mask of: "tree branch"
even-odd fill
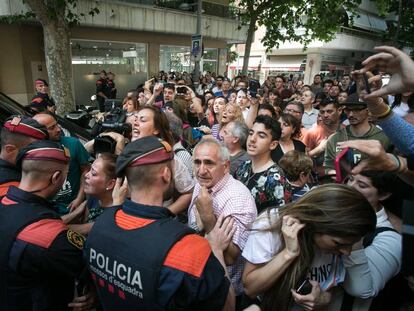
[[[47,9],[42,0],[24,0],[25,4],[27,4],[30,9],[36,14],[37,18],[42,25],[48,24],[49,18]]]

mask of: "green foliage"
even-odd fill
[[[339,27],[347,23],[346,11],[352,14],[350,15],[356,16],[356,10],[363,0],[317,0],[313,1],[303,0],[290,0],[286,1],[266,0],[231,0],[231,5],[237,6],[237,9],[233,9],[233,14],[237,15],[243,25],[248,25],[252,22],[256,24],[255,31],[258,25],[266,27],[266,34],[261,42],[269,49],[279,46],[280,42],[291,41],[295,41],[302,44],[306,47],[312,40],[316,40],[328,41],[333,39]],[[409,0],[402,0],[402,6],[399,30],[397,21],[391,25],[390,30],[384,36],[384,40],[390,40],[394,41],[398,30],[398,43],[395,44],[401,46],[403,45],[414,48],[414,5],[408,5]],[[376,4],[382,17],[386,17],[391,12],[399,16],[399,0],[371,0]],[[348,24],[352,26],[352,19]]]
[[[28,12],[10,16],[4,16],[0,17],[0,22],[12,23],[21,22],[37,18],[40,19],[44,18],[48,21],[64,21],[69,28],[79,25],[82,18],[83,18],[87,15],[94,16],[100,13],[99,9],[97,7],[91,8],[86,14],[82,12],[78,14],[75,9],[76,9],[78,0],[42,0],[38,1],[22,0],[24,4],[25,2],[33,11]],[[45,15],[39,16],[37,8],[44,12]],[[36,8],[32,7],[33,2]]]
[[[382,17],[387,17],[391,13],[400,18],[400,25],[398,29],[398,22],[396,21],[390,24],[389,30],[385,35],[384,40],[389,40],[394,42],[397,47],[401,47],[405,46],[414,49],[414,4],[409,5],[408,0],[401,0],[401,13],[399,7],[400,5],[399,0],[375,0],[375,4],[376,3]]]
[[[28,12],[24,13],[22,12],[21,14],[13,15],[6,15],[0,16],[0,23],[5,23],[10,24],[22,22],[36,18],[36,15],[32,12]]]
[[[278,47],[280,42],[291,41],[301,42],[306,47],[311,41],[316,39],[324,41],[332,40],[340,26],[346,23],[346,11],[355,12],[356,8],[360,5],[361,0],[319,0],[315,1],[301,0],[278,1],[266,0],[240,0],[239,3],[241,21],[245,24],[250,24],[251,21],[257,21],[257,25],[262,25],[266,27],[266,34],[261,42],[269,49],[274,47]]]

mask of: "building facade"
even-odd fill
[[[383,44],[382,39],[382,35],[387,29],[387,25],[386,20],[378,16],[378,11],[374,3],[368,0],[364,0],[358,10],[358,14],[353,19],[353,24],[351,21],[351,15],[344,11],[345,18],[348,18],[348,26],[341,27],[334,40],[329,42],[315,41],[311,42],[306,50],[303,50],[303,45],[296,42],[290,42],[280,43],[279,47],[266,52],[266,48],[262,45],[261,40],[265,35],[266,31],[265,27],[259,27],[255,34],[255,39],[253,44],[249,61],[249,71],[256,74],[262,81],[268,76],[274,76],[280,74],[289,75],[291,74],[304,80],[305,84],[312,84],[314,74],[321,73],[334,78],[350,72],[356,62],[363,60],[368,56],[372,54],[374,47]],[[234,74],[242,68],[243,63],[244,45],[237,45],[236,50],[239,55],[239,59],[228,67]],[[302,32],[299,28],[298,33]]]
[[[135,87],[160,71],[192,71],[193,63],[190,57],[191,36],[195,34],[197,21],[197,1],[161,1],[149,0],[99,1],[79,0],[76,9],[78,13],[85,13],[95,6],[101,12],[93,17],[88,15],[81,19],[80,25],[70,30],[71,42],[73,81],[67,83],[73,83],[76,103],[86,105],[90,103],[91,95],[95,93],[95,82],[98,78],[98,73],[102,69],[116,73],[116,81],[119,97],[124,96],[128,90]],[[32,21],[24,24],[0,24],[0,34],[3,46],[0,50],[0,90],[24,105],[34,93],[34,80],[38,78],[48,79],[44,55],[42,28],[38,23]],[[205,70],[222,73],[226,70],[227,42],[245,42],[246,31],[233,16],[227,0],[203,1],[203,11],[201,25],[201,32],[203,36],[204,54],[202,65]],[[0,16],[13,15],[28,11],[22,0],[0,0]]]

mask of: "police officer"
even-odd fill
[[[125,174],[130,191],[131,200],[126,200],[122,206],[109,209],[102,214],[94,225],[85,245],[85,253],[98,293],[100,301],[104,310],[222,310],[229,292],[229,282],[225,275],[224,268],[213,254],[208,241],[194,233],[191,229],[175,220],[173,214],[167,209],[162,207],[163,199],[169,197],[174,188],[172,180],[172,161],[174,153],[168,143],[153,136],[149,136],[137,140],[127,145],[117,160],[117,175]]]
[[[47,199],[55,195],[65,181],[70,157],[63,145],[45,140],[35,142],[20,150],[16,165],[21,166],[22,178],[19,187],[11,186],[0,204],[0,234],[2,241],[0,245],[0,304],[3,310],[69,310],[68,304],[72,301],[74,290],[74,279],[83,270],[82,251],[84,237],[68,229],[63,223],[58,214],[53,211],[51,204]]]
[[[117,94],[117,91],[116,86],[114,81],[115,77],[115,74],[111,72],[109,72],[107,82],[110,96],[108,97],[111,99],[115,99]]]
[[[105,108],[104,104],[106,99],[110,98],[110,92],[106,73],[105,69],[100,72],[100,77],[96,82],[96,93],[97,97],[98,105],[100,112],[104,112]]]
[[[15,165],[17,156],[20,149],[37,140],[46,139],[48,136],[46,127],[41,125],[30,117],[15,115],[8,119],[4,124],[1,133],[0,169],[0,196],[4,196],[10,185],[18,186],[21,176],[21,172]]]
[[[36,94],[32,99],[31,104],[35,104],[35,103],[40,101],[40,100],[46,104],[46,109],[50,112],[55,113],[56,109],[56,105],[54,99],[50,96],[49,95],[49,86],[46,80],[42,79],[37,79],[35,82]]]

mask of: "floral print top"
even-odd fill
[[[255,200],[256,205],[259,213],[269,207],[274,207],[281,206],[291,201],[291,186],[287,181],[281,168],[276,163],[263,172],[253,173],[252,170],[252,165],[251,161],[247,161],[239,166],[235,174],[235,178],[242,182],[250,191]]]

